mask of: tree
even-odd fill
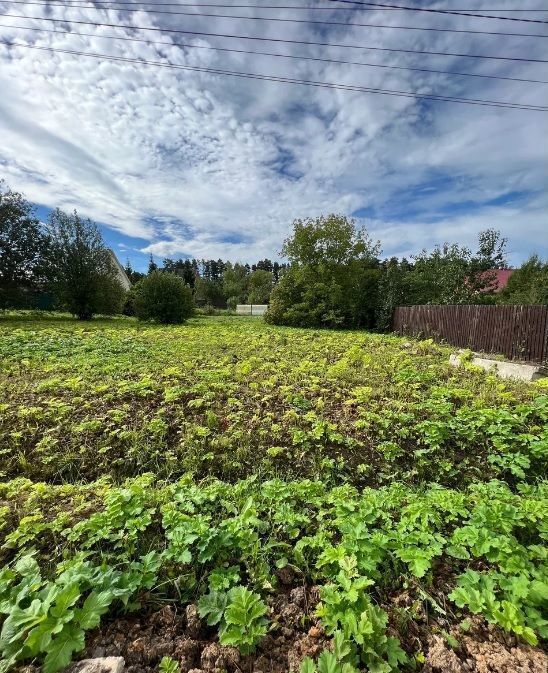
[[[125,268],[124,269],[127,276],[130,281],[133,285],[143,278],[145,274],[137,271],[132,268],[131,264],[129,259],[127,259]]]
[[[202,304],[206,304],[221,308],[226,307],[226,296],[224,295],[222,285],[219,283],[199,277],[195,282],[195,294],[196,300]]]
[[[365,229],[356,227],[354,220],[340,215],[330,215],[325,217],[295,221],[293,236],[285,240],[282,251],[292,262],[292,266],[283,276],[272,292],[266,319],[272,323],[297,326],[350,327],[373,327],[377,302],[377,288],[380,245],[372,241]]]
[[[500,231],[493,229],[487,229],[480,232],[478,236],[478,250],[476,254],[475,264],[484,271],[491,269],[501,269],[507,267],[506,252],[507,238],[503,237]]]
[[[355,221],[342,215],[332,214],[316,218],[298,219],[293,222],[293,235],[285,240],[282,249],[282,255],[286,257],[293,263],[316,266],[322,264],[330,264],[343,265],[355,260],[372,260],[380,254],[380,243],[372,241],[364,228],[356,228]]]
[[[71,215],[57,209],[49,217],[47,228],[49,237],[48,270],[52,289],[65,308],[82,320],[89,320],[97,313],[107,308],[109,313],[120,312],[124,294],[116,278],[116,272],[109,252],[106,248],[98,228],[89,219],[83,220],[75,210]]]
[[[537,255],[532,255],[525,263],[510,276],[507,286],[500,295],[501,302],[507,304],[548,304],[548,261],[542,262]]]
[[[43,288],[45,279],[45,263],[49,241],[40,222],[36,217],[34,207],[18,192],[3,188],[3,181],[0,181],[0,306],[18,306],[27,292]]]
[[[506,266],[505,251],[506,241],[497,230],[489,229],[478,234],[478,250],[474,256],[468,248],[453,244],[446,243],[436,246],[432,252],[423,251],[414,258],[414,265],[408,280],[406,304],[444,304],[491,303],[495,300],[496,276],[492,270]]]
[[[257,269],[250,274],[248,282],[248,293],[247,302],[251,304],[267,304],[269,301],[273,286],[273,277],[271,272],[261,269]]]
[[[344,296],[341,286],[328,274],[318,273],[316,269],[309,265],[294,265],[288,269],[281,281],[274,289],[271,296],[269,307],[265,315],[266,322],[279,325],[284,325],[296,327],[324,327],[333,328],[345,326],[345,316],[342,308]]]
[[[147,273],[150,274],[157,270],[158,270],[158,266],[155,261],[153,256],[151,252],[149,259],[149,263]]]
[[[234,309],[238,303],[245,303],[248,290],[248,284],[250,275],[244,265],[237,263],[233,265],[230,263],[226,263],[224,272],[222,288],[224,296],[227,297],[227,303],[230,309]]]
[[[460,304],[469,302],[476,289],[468,282],[471,271],[471,253],[469,249],[455,244],[444,243],[443,245],[436,245],[432,253],[424,249],[418,255],[414,256],[414,266],[409,279],[408,292],[405,304]]]
[[[191,288],[177,275],[156,270],[152,272],[136,284],[134,288],[134,308],[136,316],[141,320],[153,320],[166,324],[180,324],[192,315],[194,307],[192,292]]]
[[[386,331],[391,329],[394,310],[397,306],[409,303],[411,296],[411,272],[413,268],[412,264],[405,258],[400,261],[395,256],[381,263],[377,290],[378,296],[376,311],[375,324],[378,329]]]

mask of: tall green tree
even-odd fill
[[[125,293],[116,276],[116,272],[110,253],[106,248],[97,226],[88,219],[82,219],[76,211],[69,214],[57,209],[50,214],[47,228],[50,242],[48,255],[51,286],[64,307],[81,320],[89,320],[97,313],[115,313],[120,312]]]
[[[273,290],[266,320],[276,324],[334,327],[373,327],[377,299],[378,261],[377,257],[380,252],[380,244],[373,241],[364,228],[357,228],[355,221],[342,215],[333,214],[312,219],[296,220],[293,225],[293,235],[284,241],[282,252],[293,264]]]
[[[172,273],[157,270],[152,272],[138,282],[134,288],[134,303],[135,315],[141,320],[152,320],[166,324],[180,324],[192,315],[194,308],[192,290],[183,280],[180,276]]]
[[[483,270],[498,269],[507,268],[507,263],[506,252],[507,238],[503,237],[500,231],[490,228],[480,232],[478,236],[478,250],[475,257],[474,263]]]
[[[248,293],[247,302],[251,304],[267,304],[269,301],[273,286],[273,277],[271,272],[261,269],[257,269],[250,274],[248,284]]]
[[[158,270],[158,266],[155,261],[154,258],[153,254],[151,253],[149,257],[149,261],[147,273],[150,274]]]
[[[219,308],[226,308],[226,296],[224,295],[222,286],[220,283],[200,277],[196,278],[194,289],[196,301],[199,305],[204,304],[213,306]]]
[[[224,270],[222,288],[229,308],[234,309],[237,304],[245,303],[248,291],[248,284],[250,275],[247,268],[243,264],[237,263],[233,264],[227,261]]]
[[[133,285],[135,284],[145,276],[145,274],[135,270],[132,268],[131,263],[128,258],[125,265],[124,270],[128,278]]]
[[[292,263],[316,266],[329,264],[344,265],[357,260],[368,261],[375,259],[380,254],[380,243],[372,240],[365,229],[356,227],[355,221],[343,215],[332,214],[315,218],[298,219],[293,222],[293,234],[284,241],[281,253]]]
[[[19,305],[29,291],[42,289],[45,281],[45,267],[48,245],[48,239],[40,222],[36,216],[34,206],[27,201],[21,193],[9,189],[0,180],[0,305],[6,307]]]

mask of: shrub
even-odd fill
[[[365,327],[370,328],[374,326],[379,270],[365,267],[360,261],[351,264],[327,267],[297,266],[291,267],[273,290],[265,320],[273,324],[300,327],[324,327],[328,328],[351,327]]]
[[[132,288],[126,293],[123,308],[122,313],[127,316],[135,316],[135,291],[134,287],[130,287]]]
[[[178,324],[182,323],[193,314],[194,309],[192,291],[179,276],[173,274],[154,271],[137,283],[134,289],[135,297],[134,301],[135,315],[141,320],[154,320],[166,324]]]

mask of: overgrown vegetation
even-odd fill
[[[395,258],[380,260],[380,242],[374,242],[363,228],[345,215],[333,215],[294,221],[292,235],[285,240],[281,253],[292,262],[289,270],[274,289],[266,319],[273,324],[307,327],[362,327],[384,331],[391,329],[393,310],[399,305],[496,303],[516,295],[497,295],[496,270],[506,266],[505,251],[506,241],[498,231],[490,229],[480,232],[476,253],[465,247],[447,243],[437,246],[431,251],[423,250],[409,261]],[[520,295],[527,304],[532,297],[544,297],[545,291],[531,288],[545,278],[535,266],[534,273],[521,273]]]
[[[70,214],[57,209],[51,212],[46,225],[37,220],[34,206],[19,193],[6,188],[0,179],[0,309],[19,308],[51,309],[61,308],[70,312],[81,320],[89,320],[97,313],[113,315],[121,312],[126,292],[119,280],[113,259],[96,225],[88,219],[81,218],[76,211]]]
[[[61,317],[39,320],[15,314],[0,322],[1,389],[0,424],[3,482],[0,486],[0,603],[2,671],[35,658],[47,673],[55,673],[84,647],[86,635],[108,615],[146,608],[150,602],[196,603],[201,617],[222,643],[252,654],[275,626],[267,602],[280,591],[280,575],[289,571],[295,585],[319,586],[320,602],[316,610],[330,643],[320,655],[302,661],[304,673],[420,670],[427,642],[406,637],[419,608],[430,613],[430,630],[442,610],[447,628],[477,616],[533,646],[548,637],[547,497],[548,399],[542,386],[503,382],[469,365],[457,370],[448,366],[446,350],[428,341],[408,343],[399,338],[356,332],[322,332],[273,327],[248,319],[193,318],[184,326],[161,327],[124,319],[79,324]],[[166,657],[159,669],[175,671],[178,663]]]
[[[180,324],[192,315],[194,306],[192,291],[179,276],[169,273],[162,273],[158,271],[154,271],[139,281],[132,290],[135,315],[142,320],[154,320],[160,323],[169,324]]]

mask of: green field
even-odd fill
[[[507,671],[546,671],[542,640],[548,638],[548,584],[547,387],[502,381],[470,365],[457,369],[448,365],[449,350],[435,344],[361,332],[301,330],[268,326],[258,319],[201,317],[179,327],[142,325],[130,319],[95,320],[87,324],[60,316],[41,318],[14,313],[0,320],[0,605],[2,672],[29,661],[52,673],[97,649],[123,655],[136,672],[157,670],[163,657],[162,671],[300,671],[313,672],[334,673],[436,670],[436,657],[456,663],[484,656],[486,644],[506,659]]]

